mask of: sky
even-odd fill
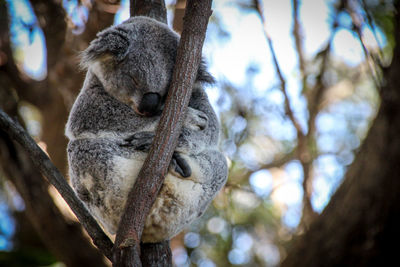
[[[253,94],[268,95],[269,99],[279,105],[283,105],[283,95],[277,90],[270,89],[278,84],[277,77],[272,63],[268,45],[263,34],[263,26],[256,12],[244,9],[226,0],[213,0],[213,13],[220,18],[221,26],[228,32],[229,36],[226,41],[215,40],[210,29],[204,45],[204,55],[209,63],[210,71],[217,79],[228,81],[235,86],[244,87],[248,81],[248,66],[257,65],[258,69],[252,80]],[[279,64],[287,81],[289,99],[297,117],[305,130],[307,115],[305,109],[305,102],[300,95],[300,88],[297,70],[298,63],[291,32],[292,28],[291,0],[283,1],[263,1],[268,32],[271,36]],[[46,48],[41,30],[34,26],[37,22],[27,1],[23,0],[7,0],[14,19],[11,26],[16,58],[22,65],[25,72],[36,80],[45,78]],[[301,183],[303,178],[300,163],[293,160],[280,171],[261,170],[250,176],[250,185],[259,196],[269,195],[275,186],[273,177],[279,176],[283,182],[272,193],[273,200],[287,207],[283,220],[288,227],[296,227],[300,218],[302,191]],[[300,18],[303,24],[304,45],[306,52],[306,57],[311,58],[328,41],[332,20],[332,1],[304,0],[300,7]],[[317,172],[314,184],[315,193],[312,199],[313,207],[318,211],[322,210],[345,172],[343,165],[333,156],[326,155],[317,159],[315,164]],[[332,48],[334,57],[351,66],[356,66],[365,59],[361,46],[356,36],[347,30],[341,28],[335,35]],[[329,150],[335,143],[330,134],[346,127],[341,119],[339,109],[337,117],[328,113],[322,114],[317,120],[317,127],[327,134],[321,136],[320,145]],[[278,121],[271,121],[268,126],[274,129],[273,134],[278,138],[295,138],[294,127],[284,126]],[[78,10],[73,8],[77,1],[63,1],[63,5],[77,24],[81,23],[81,19],[87,17],[87,10],[83,8]],[[217,112],[222,108],[216,105],[221,93],[217,87],[206,90]],[[121,9],[116,16],[115,24],[129,17],[127,0],[123,0]],[[377,43],[369,27],[363,27],[363,35],[368,46],[376,47]],[[351,22],[349,17],[341,16],[340,21],[345,24]],[[366,108],[363,117],[372,116],[373,111]],[[378,32],[381,44],[386,43],[382,33]],[[22,25],[34,25],[29,33]]]

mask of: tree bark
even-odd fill
[[[132,190],[130,191],[124,213],[122,217],[116,237],[114,248],[113,262],[114,266],[141,266],[140,255],[140,242],[145,220],[155,200],[163,182],[166,173],[181,130],[183,118],[187,108],[191,94],[191,90],[196,76],[201,57],[201,53],[209,17],[211,14],[211,0],[203,1],[194,1],[188,1],[184,22],[184,27],[181,39],[178,48],[176,61],[171,84],[165,106],[156,133],[152,146]]]
[[[396,1],[395,28],[394,32],[396,43],[391,64],[384,73],[385,83],[381,90],[381,107],[360,150],[345,176],[344,181],[320,216],[313,222],[309,230],[295,242],[287,257],[282,263],[282,267],[321,266],[389,266],[398,260],[396,245],[400,236],[400,162],[400,74],[400,1]]]
[[[149,244],[145,244],[141,243],[141,260],[143,266],[167,266],[171,265],[172,261],[172,254],[170,249],[169,242],[160,242],[162,243]],[[167,14],[164,0],[130,0],[130,13],[131,17],[136,16],[146,16],[155,19],[160,22],[167,24]]]
[[[167,24],[167,14],[164,0],[131,0],[130,3],[130,13],[131,17],[134,16],[145,16],[150,17],[159,21],[163,23]]]
[[[186,4],[186,0],[177,0],[175,6],[173,22],[173,28],[176,32],[181,33],[183,29],[183,17],[185,12]]]

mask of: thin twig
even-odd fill
[[[374,20],[368,9],[367,2],[366,4],[365,0],[361,0],[361,2],[364,12],[365,12],[367,21],[369,26],[371,27],[372,31],[373,34],[378,46],[378,56],[377,60],[379,65],[379,67],[383,67],[383,60],[384,60],[382,48],[384,46],[382,45],[380,40],[377,35],[376,24],[375,26]]]
[[[299,1],[297,0],[292,0],[293,12],[293,32],[292,30],[295,40],[295,44],[298,56],[299,63],[299,67],[303,82],[303,87],[306,86],[306,80],[307,76],[306,69],[306,65],[303,46],[303,28],[299,19]]]
[[[0,109],[0,128],[7,133],[9,137],[19,143],[29,154],[32,161],[42,174],[57,190],[64,199],[88,233],[92,239],[94,243],[102,252],[107,258],[111,259],[111,252],[113,245],[110,239],[105,234],[83,204],[77,197],[62,175],[43,151],[20,125],[12,120],[4,111]]]
[[[280,155],[275,158],[272,162],[268,163],[262,164],[258,167],[256,171],[272,169],[273,168],[280,168],[291,161],[297,159],[296,154],[297,156],[297,148],[294,148],[293,150],[283,155]],[[249,180],[250,176],[255,172],[247,169],[242,172],[239,172],[237,176],[233,174],[232,179],[232,180],[236,180],[237,178],[235,177],[239,177],[244,180]]]
[[[324,48],[317,54],[316,58],[321,58],[321,62],[319,67],[319,71],[314,85],[308,94],[307,101],[307,106],[309,117],[307,124],[307,128],[308,130],[306,136],[298,141],[299,158],[303,171],[303,180],[302,184],[303,192],[303,210],[300,225],[307,228],[316,215],[311,202],[311,198],[313,190],[312,185],[312,164],[317,155],[312,148],[312,144],[315,139],[316,126],[315,121],[320,109],[320,104],[323,98],[326,88],[324,78],[328,67],[330,56],[332,42],[338,26],[338,14],[340,13],[341,7],[339,7],[336,11],[332,26],[332,32]]]
[[[379,88],[381,83],[380,83],[377,72],[375,66],[382,66],[382,64],[379,59],[371,54],[365,44],[364,39],[362,33],[362,28],[363,24],[360,17],[355,10],[355,7],[353,6],[354,2],[346,0],[345,2],[346,8],[352,20],[353,26],[353,28],[356,33],[358,37],[364,53],[368,67],[371,73],[372,78],[377,89],[378,88]],[[375,65],[371,64],[372,61]]]
[[[281,84],[281,89],[284,96],[285,106],[285,110],[288,116],[296,130],[299,136],[300,135],[304,135],[304,134],[298,121],[294,115],[294,113],[291,107],[289,98],[287,93],[286,82],[285,78],[284,78],[278,62],[271,38],[268,33],[266,25],[266,21],[264,17],[263,10],[259,0],[255,0],[255,3],[257,11],[258,12],[262,22],[265,36],[269,45],[270,50],[273,60],[274,66]]]
[[[285,107],[287,115],[293,124],[296,130],[297,134],[297,156],[299,159],[303,168],[303,192],[304,190],[303,199],[303,217],[311,217],[314,213],[312,207],[310,198],[312,190],[309,184],[311,169],[311,165],[312,159],[310,155],[309,148],[309,140],[301,128],[299,123],[295,117],[293,112],[290,106],[289,98],[288,97],[285,78],[283,76],[278,63],[275,51],[273,47],[272,41],[267,31],[266,22],[264,18],[262,9],[259,0],[255,0],[257,10],[262,20],[264,29],[264,33],[266,38],[269,45],[270,51],[272,55],[275,68],[278,76],[281,83],[281,90],[284,95],[285,103]],[[297,48],[298,50],[301,47],[300,42]],[[293,13],[297,14],[298,10]],[[304,65],[304,61],[300,62],[300,64],[303,63]]]

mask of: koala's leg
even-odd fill
[[[208,116],[203,111],[194,109],[195,108],[189,107],[188,108],[183,126],[184,127],[191,130],[205,130],[208,125]]]
[[[191,168],[187,161],[182,157],[180,153],[176,152],[174,152],[170,165],[170,171],[177,173],[177,174],[183,178],[185,178],[190,177],[192,173]]]
[[[132,186],[143,163],[145,154],[141,152],[134,151],[128,147],[121,147],[115,140],[103,139],[80,139],[72,141],[68,144],[68,151],[69,171],[72,185],[79,198],[84,202],[90,211],[101,223],[109,233],[114,234],[117,228],[129,190]]]
[[[141,132],[139,132],[135,133],[120,141],[118,144],[120,147],[124,147],[138,151],[148,152],[153,141],[154,140],[155,132],[145,131]]]
[[[208,188],[210,192],[216,192],[225,184],[227,177],[228,171],[226,158],[224,157],[222,153],[216,150],[207,150],[195,155],[180,154],[183,159],[188,163],[192,170],[191,175],[187,178],[203,185]]]
[[[193,179],[201,184],[204,194],[202,194],[198,201],[197,217],[200,217],[205,211],[215,196],[225,184],[228,176],[228,171],[227,162],[225,156],[220,152],[216,150],[207,150],[197,155],[190,156],[190,160],[188,160],[193,170],[192,178],[188,179]]]
[[[125,148],[134,151],[148,152],[152,143],[154,139],[155,133],[151,132],[143,131],[145,132],[139,132],[132,135],[122,140],[118,143],[121,148]],[[178,152],[174,152],[170,165],[169,169],[175,175],[179,177],[184,178],[191,176],[191,169],[189,165],[184,158],[182,158]]]
[[[176,205],[181,207],[179,211],[182,215],[170,219],[170,221],[183,219],[186,220],[186,224],[198,217],[202,215],[210,203],[217,193],[225,183],[227,178],[227,163],[225,157],[219,152],[215,150],[208,150],[196,155],[190,155],[180,154],[190,166],[192,170],[191,175],[185,179],[178,179],[168,176],[166,178],[165,185],[163,190],[172,190]],[[160,205],[165,205],[166,201],[158,203]]]

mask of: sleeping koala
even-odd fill
[[[82,55],[82,64],[87,70],[84,85],[73,106],[66,127],[66,135],[69,139],[68,150],[69,171],[72,185],[78,196],[110,235],[114,235],[123,212],[128,194],[134,183],[152,142],[171,80],[179,36],[165,25],[147,17],[134,17],[117,26],[111,27],[99,33]],[[142,236],[142,242],[158,242],[170,239],[203,213],[211,201],[227,180],[227,165],[225,157],[218,151],[219,123],[201,84],[214,81],[201,63],[194,87],[181,134],[162,188],[147,218]]]

